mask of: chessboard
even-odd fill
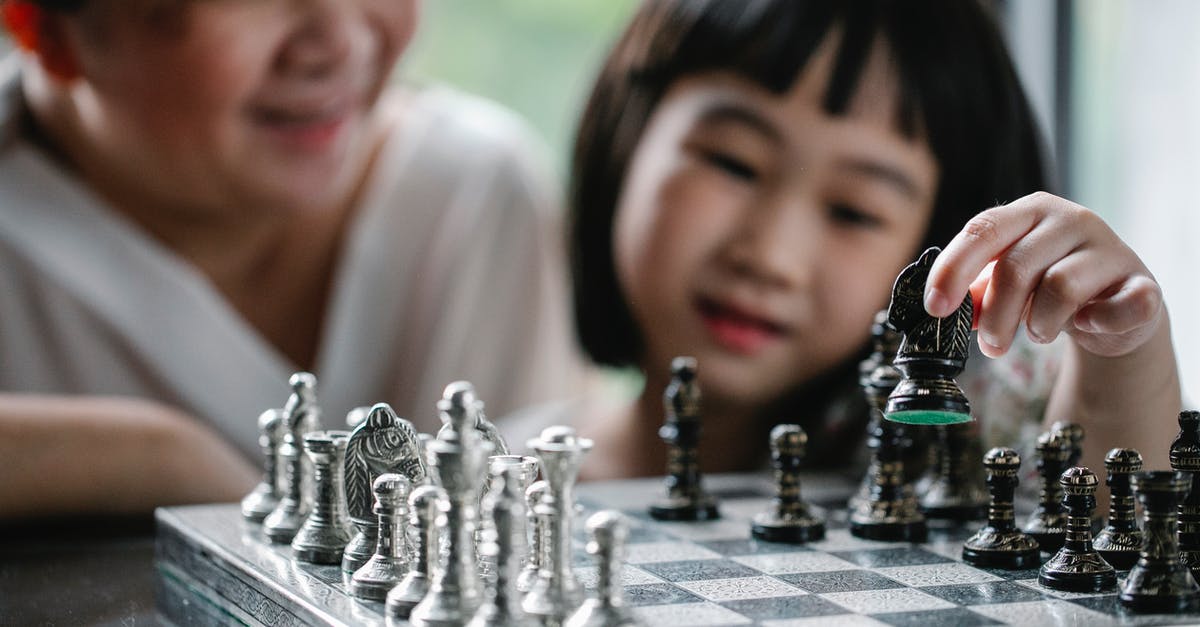
[[[594,510],[617,509],[629,516],[630,531],[621,578],[625,601],[645,626],[690,625],[760,625],[774,627],[809,625],[1051,625],[1200,624],[1200,614],[1136,615],[1121,608],[1115,592],[1092,594],[1060,592],[1038,585],[1036,569],[1015,571],[974,568],[961,562],[962,541],[983,523],[932,528],[927,544],[903,544],[868,541],[851,536],[846,527],[845,498],[855,487],[847,478],[805,476],[804,497],[828,510],[828,532],[824,540],[802,545],[767,543],[751,538],[750,518],[768,505],[773,488],[766,474],[706,476],[705,487],[719,499],[721,519],[704,522],[658,522],[647,516],[647,506],[664,493],[660,479],[580,484],[577,489],[581,515],[575,522],[574,571],[585,586],[595,585],[596,571],[584,549],[583,519]],[[236,504],[164,508],[157,511],[157,599],[161,613],[179,624],[305,625],[393,625],[385,619],[383,605],[351,598],[339,567],[303,564],[292,560],[290,547],[268,543],[259,526],[242,520]]]

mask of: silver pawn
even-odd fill
[[[252,492],[241,500],[241,510],[244,518],[253,522],[261,523],[277,506],[281,496],[278,457],[278,450],[281,444],[283,433],[283,409],[268,409],[259,416],[257,424],[260,433],[259,442],[264,458],[264,475],[261,481]]]
[[[403,620],[408,618],[412,610],[428,593],[433,570],[439,559],[439,545],[437,531],[437,517],[444,516],[448,503],[444,491],[437,486],[423,485],[413,490],[409,499],[411,521],[415,529],[415,543],[412,553],[412,560],[409,570],[397,585],[386,596],[386,614],[389,619]]]
[[[485,585],[485,593],[483,601],[467,627],[530,627],[539,624],[521,608],[521,596],[514,586],[521,565],[514,545],[518,530],[524,530],[524,484],[526,480],[524,470],[521,464],[501,466],[499,472],[493,475],[489,495],[484,501],[484,518],[492,521],[485,530],[482,551],[496,566],[493,579]]]
[[[386,473],[379,476],[372,484],[376,502],[374,510],[378,517],[377,547],[373,555],[351,578],[350,591],[353,596],[368,600],[385,601],[388,593],[403,577],[409,568],[411,560],[406,540],[407,520],[407,500],[410,488],[409,480],[400,474]]]
[[[592,440],[578,437],[574,429],[566,426],[552,426],[543,430],[539,437],[529,441],[528,447],[536,452],[548,485],[548,492],[542,504],[535,508],[535,513],[541,516],[549,516],[549,535],[542,540],[548,544],[537,579],[525,597],[522,605],[526,612],[537,616],[546,622],[559,623],[574,611],[582,601],[582,591],[571,567],[571,529],[575,511],[573,489],[583,457],[593,446]]]
[[[596,556],[598,571],[596,593],[595,597],[587,599],[579,609],[564,622],[564,627],[632,627],[640,624],[624,604],[622,592],[620,572],[628,530],[628,524],[623,515],[613,510],[605,510],[592,515],[586,522],[589,538],[586,549],[589,554]]]
[[[311,373],[301,372],[292,375],[288,382],[293,390],[283,410],[284,418],[284,432],[277,463],[282,463],[284,470],[281,498],[278,505],[263,521],[263,529],[271,542],[279,544],[290,543],[302,525],[310,510],[312,499],[312,466],[302,449],[303,435],[320,427],[320,411],[316,404],[315,392],[316,378]]]
[[[540,480],[532,483],[525,491],[527,524],[531,530],[531,540],[528,553],[528,557],[517,581],[517,590],[524,593],[529,591],[537,579],[547,549],[546,544],[549,534],[544,519],[538,517],[535,510],[542,502],[546,496],[548,489],[546,481]]]
[[[345,499],[342,469],[349,433],[344,431],[315,431],[304,436],[305,453],[312,462],[314,469],[315,496],[312,510],[295,536],[291,544],[295,559],[303,562],[321,564],[338,564],[350,535],[350,527],[348,518],[345,513]]]

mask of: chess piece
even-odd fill
[[[1059,420],[1053,423],[1050,429],[1053,432],[1063,435],[1069,443],[1070,449],[1070,454],[1066,463],[1068,468],[1077,466],[1082,456],[1082,445],[1086,433],[1083,427],[1077,423]]]
[[[526,593],[530,590],[537,578],[543,562],[545,553],[548,549],[547,542],[550,533],[547,527],[545,519],[537,516],[536,509],[545,499],[548,488],[546,481],[540,480],[532,483],[526,490],[525,495],[526,501],[527,523],[530,529],[530,545],[525,566],[517,579],[517,588],[519,592]]]
[[[885,309],[877,313],[872,327],[873,353],[859,364],[859,382],[868,405],[869,417],[866,434],[866,445],[871,454],[871,462],[855,493],[847,502],[847,509],[852,512],[868,499],[875,484],[877,455],[881,435],[882,413],[887,397],[903,377],[892,363],[900,342],[900,334],[886,325],[887,313]]]
[[[1178,417],[1180,432],[1170,447],[1169,454],[1170,465],[1173,470],[1187,472],[1190,477],[1190,489],[1180,503],[1178,509],[1178,538],[1180,557],[1183,564],[1190,569],[1194,577],[1200,578],[1200,412],[1187,410],[1180,413]]]
[[[304,435],[304,449],[314,468],[314,500],[312,509],[291,543],[295,560],[317,564],[339,564],[344,549],[350,538],[350,524],[345,511],[345,496],[342,470],[349,433],[345,431],[314,431]]]
[[[1123,606],[1135,612],[1160,613],[1171,613],[1196,609],[1200,602],[1200,587],[1190,571],[1179,559],[1176,527],[1179,503],[1188,490],[1191,480],[1186,473],[1175,471],[1142,471],[1133,474],[1131,483],[1136,497],[1143,507],[1145,543],[1138,560],[1122,584],[1118,600]]]
[[[888,313],[888,323],[903,335],[894,364],[905,376],[889,396],[885,412],[885,419],[912,424],[947,424],[969,422],[971,418],[969,402],[954,379],[964,369],[968,353],[973,311],[972,301],[969,293],[952,315],[945,318],[936,318],[929,315],[924,309],[924,290],[929,271],[941,249],[932,246],[921,254],[918,260],[904,269],[895,281]]]
[[[1040,556],[1037,541],[1018,530],[1015,524],[1014,503],[1015,490],[1018,484],[1019,455],[1011,448],[992,448],[984,457],[983,464],[987,471],[990,496],[987,525],[980,530],[964,543],[962,555],[964,562],[977,567],[1016,570],[1037,566]]]
[[[490,521],[484,530],[482,552],[495,567],[494,577],[486,583],[483,600],[467,627],[532,627],[538,623],[521,608],[522,597],[515,586],[521,563],[513,542],[525,529],[524,493],[529,474],[518,456],[500,456],[508,458],[517,457],[517,464],[498,464],[492,478],[492,486],[484,500],[484,518]],[[526,544],[522,536],[521,545]]]
[[[438,406],[443,423],[437,435],[437,439],[451,440],[470,429],[472,434],[492,443],[494,455],[509,455],[510,452],[506,442],[497,429],[486,417],[483,402],[477,398],[473,385],[466,381],[456,381],[446,386]]]
[[[805,452],[807,436],[800,426],[792,424],[783,424],[773,427],[770,436],[771,455],[776,485],[776,496],[768,509],[755,515],[751,528],[754,538],[771,542],[801,543],[818,540],[824,537],[825,527],[823,519],[801,498],[800,467]]]
[[[303,451],[303,438],[306,433],[317,430],[320,423],[320,414],[315,395],[316,377],[310,373],[300,372],[292,375],[289,380],[292,392],[283,410],[284,432],[277,459],[284,469],[280,503],[263,521],[263,530],[271,542],[279,544],[291,543],[310,511],[312,498],[312,464]]]
[[[573,571],[571,562],[572,526],[575,510],[573,489],[583,457],[592,447],[592,441],[577,436],[573,428],[562,426],[552,426],[543,430],[538,438],[530,440],[527,445],[538,456],[547,485],[547,491],[542,503],[535,508],[535,515],[547,517],[548,528],[543,530],[546,547],[537,578],[521,604],[524,610],[546,622],[560,622],[578,607],[582,600],[581,590]]]
[[[409,498],[410,519],[414,529],[413,537],[415,541],[410,568],[398,584],[387,593],[385,605],[386,616],[390,619],[403,620],[408,618],[412,610],[429,592],[432,571],[439,560],[439,546],[437,528],[439,515],[444,515],[449,506],[445,492],[439,487],[431,485],[422,485],[413,490]]]
[[[508,558],[515,561],[517,570],[513,578],[514,586],[529,557],[529,528],[524,505],[525,491],[537,476],[539,467],[536,457],[516,455],[493,455],[488,459],[489,474],[491,478],[485,486],[481,500],[481,504],[487,500],[490,494],[490,486],[499,485],[494,479],[511,471],[515,473],[522,501],[522,516],[511,521],[512,535]],[[480,559],[480,570],[485,578],[491,577],[495,567],[494,557],[479,551]],[[487,516],[481,516],[480,529],[477,533],[477,545],[483,545],[482,535],[491,523]]]
[[[904,483],[903,461],[901,455],[901,442],[902,425],[882,420],[880,430],[880,442],[872,461],[873,483],[872,490],[867,500],[860,503],[849,515],[850,531],[853,536],[874,540],[902,542],[923,542],[927,535],[927,522],[910,487]]]
[[[1107,453],[1104,461],[1107,471],[1107,483],[1110,494],[1109,514],[1107,524],[1092,542],[1094,547],[1104,559],[1118,569],[1127,570],[1136,562],[1143,546],[1143,534],[1137,523],[1134,499],[1130,483],[1131,474],[1142,470],[1142,458],[1136,450],[1130,449],[1114,448]]]
[[[1038,461],[1037,466],[1040,484],[1040,500],[1022,530],[1037,541],[1042,551],[1054,552],[1062,547],[1066,533],[1067,514],[1062,505],[1062,488],[1058,479],[1065,470],[1065,466],[1070,454],[1070,443],[1063,435],[1051,432],[1047,432],[1040,435],[1037,442]]]
[[[650,505],[649,514],[656,519],[674,521],[716,519],[719,515],[716,501],[704,491],[698,459],[698,450],[701,428],[701,395],[696,379],[696,360],[691,357],[676,357],[671,363],[672,379],[664,394],[665,421],[659,431],[659,436],[668,446],[667,476],[665,480],[668,492],[666,501]]]
[[[1055,555],[1042,566],[1039,572],[1039,583],[1052,589],[1074,592],[1098,592],[1116,587],[1116,570],[1097,553],[1092,544],[1091,521],[1096,506],[1095,493],[1099,482],[1094,473],[1085,467],[1072,467],[1062,474],[1060,480],[1064,495],[1063,503],[1068,512],[1065,542]]]
[[[281,496],[280,485],[281,481],[278,470],[278,450],[282,442],[283,413],[282,409],[268,409],[259,416],[257,424],[260,433],[259,442],[264,458],[264,475],[261,481],[252,492],[241,500],[241,509],[243,517],[250,521],[260,523],[277,507]]]
[[[371,558],[352,575],[350,589],[352,595],[365,600],[385,601],[388,593],[403,577],[410,567],[411,557],[407,543],[408,513],[407,508],[410,486],[408,479],[401,474],[386,473],[379,476],[373,483],[373,491],[376,501],[374,510],[378,517],[377,547]]]
[[[347,580],[372,557],[376,549],[378,529],[373,482],[381,475],[391,473],[402,475],[412,487],[420,485],[427,481],[428,468],[420,438],[410,422],[398,416],[387,403],[378,403],[370,408],[365,417],[351,434],[347,448],[344,469],[348,513],[355,531],[343,554],[341,568]]]
[[[613,510],[605,510],[592,515],[586,523],[589,539],[586,547],[587,553],[596,557],[598,572],[595,596],[587,599],[564,623],[564,627],[634,627],[640,624],[624,604],[620,576],[620,569],[628,533],[628,524],[621,513]]]
[[[972,435],[973,424],[948,424],[937,426],[940,449],[939,465],[933,479],[919,499],[919,505],[926,518],[959,521],[977,520],[985,517],[988,499],[984,483],[974,469],[978,458],[976,437]]]
[[[438,529],[447,547],[441,555],[427,595],[412,610],[409,619],[417,627],[460,625],[469,619],[478,607],[480,595],[474,534],[478,521],[478,496],[487,458],[492,449],[491,443],[460,430],[455,437],[435,440],[428,445],[431,474],[446,492],[448,507],[444,515],[439,517]]]

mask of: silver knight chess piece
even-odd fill
[[[448,500],[442,488],[431,485],[424,485],[413,490],[409,498],[410,520],[414,528],[414,543],[410,568],[398,584],[389,591],[386,597],[385,609],[388,619],[403,620],[408,618],[412,610],[428,593],[433,572],[439,560],[439,546],[436,519],[448,509]]]
[[[770,446],[776,486],[776,495],[771,506],[754,517],[751,528],[754,537],[764,541],[798,543],[820,540],[825,534],[825,526],[823,518],[801,498],[800,469],[807,442],[807,436],[800,426],[791,424],[782,424],[774,427],[770,434]]]
[[[492,486],[484,500],[482,518],[489,521],[484,530],[481,552],[494,566],[494,576],[485,582],[483,600],[467,627],[533,627],[540,624],[521,609],[521,596],[515,585],[521,566],[520,551],[526,543],[523,536],[525,528],[525,488],[528,481],[528,470],[520,461],[519,456],[500,456],[504,458],[517,458],[517,463],[495,465],[491,480]]]
[[[277,462],[283,466],[284,473],[279,504],[263,521],[263,530],[272,543],[290,544],[310,511],[312,498],[312,464],[303,451],[303,438],[306,433],[318,430],[320,423],[320,411],[316,401],[316,377],[310,373],[300,372],[292,375],[289,380],[292,392],[283,409],[284,431]]]
[[[342,557],[342,571],[347,579],[370,559],[376,549],[378,528],[374,508],[375,498],[372,487],[375,479],[384,474],[391,473],[403,475],[413,487],[427,482],[428,469],[424,451],[418,433],[410,422],[398,416],[387,403],[378,403],[372,407],[350,436],[345,459],[345,487],[348,511],[355,532]]]
[[[385,601],[388,593],[406,574],[412,562],[407,540],[408,518],[407,500],[410,492],[410,482],[403,474],[385,473],[376,478],[372,485],[376,503],[374,510],[378,517],[378,528],[376,548],[371,558],[352,575],[350,589],[352,596],[368,600]]]
[[[543,430],[538,438],[530,440],[527,445],[538,456],[548,489],[543,501],[534,509],[538,515],[549,517],[548,537],[543,537],[546,546],[538,576],[521,604],[524,610],[546,622],[559,623],[578,607],[582,600],[582,592],[571,565],[572,525],[575,512],[574,487],[583,458],[593,446],[592,440],[578,437],[574,429],[563,426],[552,426]]]
[[[279,471],[278,456],[283,436],[284,414],[282,409],[274,408],[264,411],[259,417],[257,423],[260,435],[258,441],[264,457],[264,474],[262,479],[253,491],[241,500],[241,508],[243,517],[250,521],[260,523],[277,507],[282,494],[280,484],[282,480]]]
[[[714,519],[720,517],[716,500],[704,490],[699,462],[699,449],[701,429],[701,393],[697,380],[697,361],[691,357],[676,357],[671,364],[671,381],[664,393],[665,420],[658,434],[668,447],[667,474],[665,482],[668,492],[666,500],[649,506],[649,514],[656,519],[673,521]]]
[[[1125,448],[1114,448],[1107,453],[1104,461],[1107,472],[1107,483],[1110,494],[1109,513],[1106,525],[1094,539],[1093,545],[1103,558],[1117,569],[1128,570],[1136,563],[1143,546],[1143,534],[1138,524],[1131,484],[1131,476],[1142,469],[1143,459],[1137,450]]]
[[[299,561],[320,564],[338,564],[350,535],[350,525],[345,510],[345,499],[342,467],[349,433],[345,431],[316,431],[304,435],[304,449],[314,468],[314,502],[311,511],[295,535],[291,544],[295,558]]]
[[[1017,528],[1015,522],[1014,501],[1015,491],[1018,484],[1018,471],[1021,460],[1016,451],[1009,448],[993,448],[985,455],[983,463],[988,475],[987,484],[991,493],[987,524],[964,543],[962,554],[963,561],[977,567],[1015,570],[1036,566],[1041,558],[1038,542]]]
[[[589,517],[586,524],[589,537],[586,547],[586,552],[596,558],[598,572],[595,596],[587,599],[564,623],[564,627],[634,627],[640,625],[624,602],[622,593],[621,570],[625,546],[628,536],[628,524],[623,515],[615,510],[603,510]]]

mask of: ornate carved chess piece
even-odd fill
[[[511,473],[515,473],[522,502],[520,509],[523,514],[507,523],[512,527],[512,536],[508,550],[508,558],[516,562],[516,570],[512,583],[516,584],[530,556],[529,539],[529,528],[524,500],[526,491],[538,475],[539,469],[537,458],[531,456],[511,455],[494,455],[489,458],[488,463],[490,480],[485,484],[481,498],[481,505],[489,498],[490,486],[500,485],[494,478]],[[480,571],[485,579],[490,579],[495,573],[495,555],[479,551]],[[482,546],[484,533],[492,523],[488,516],[481,516],[480,529],[477,533],[477,546]]]
[[[859,502],[849,515],[850,531],[855,536],[877,540],[919,542],[925,539],[927,532],[926,522],[910,486],[906,484],[901,446],[903,428],[901,424],[879,419],[879,442],[874,451],[869,472],[872,479],[871,489],[866,499]],[[881,407],[890,389],[895,386],[897,373],[888,366],[880,366],[869,378],[864,389],[873,415],[882,416]]]
[[[971,421],[969,402],[954,379],[964,368],[968,354],[973,308],[971,297],[967,295],[954,313],[945,318],[935,318],[926,313],[924,306],[924,290],[929,271],[941,250],[933,246],[922,253],[918,260],[904,269],[895,282],[888,314],[888,323],[904,335],[894,363],[905,376],[889,396],[884,417],[897,422],[916,424],[946,424]]]
[[[278,450],[283,440],[283,409],[268,409],[259,416],[257,424],[260,433],[259,442],[264,458],[264,475],[257,487],[241,501],[242,516],[248,520],[261,523],[278,505],[281,495],[278,456]]]
[[[1038,461],[1037,465],[1041,490],[1038,504],[1023,528],[1024,532],[1035,539],[1043,551],[1050,552],[1057,551],[1064,543],[1066,532],[1067,514],[1062,504],[1062,487],[1058,480],[1066,469],[1065,465],[1070,455],[1069,441],[1061,434],[1046,432],[1039,436],[1037,444]]]
[[[342,468],[349,433],[345,431],[315,431],[304,435],[304,449],[314,468],[315,497],[312,509],[291,543],[294,557],[299,561],[320,564],[337,564],[350,537],[350,525],[345,510]]]
[[[1036,566],[1040,560],[1039,548],[1036,541],[1016,528],[1013,502],[1018,480],[1017,474],[1020,463],[1019,455],[1011,448],[992,448],[984,457],[983,464],[987,471],[991,499],[988,511],[988,523],[964,543],[962,556],[964,562],[975,566],[1016,570]]]
[[[781,424],[773,428],[770,435],[770,447],[777,489],[775,498],[771,507],[755,516],[752,525],[752,536],[765,541],[800,543],[818,540],[824,537],[825,527],[823,518],[815,513],[809,505],[802,500],[800,485],[800,465],[805,453],[807,437],[799,425]]]
[[[1190,489],[1178,506],[1178,538],[1181,562],[1192,571],[1193,577],[1200,577],[1200,411],[1182,411],[1178,417],[1180,432],[1170,448],[1169,457],[1172,470],[1188,472],[1190,476]]]
[[[407,541],[408,517],[407,503],[411,485],[405,476],[394,473],[385,473],[376,478],[372,485],[376,502],[374,510],[378,517],[377,545],[372,557],[354,573],[351,579],[350,591],[353,596],[368,600],[385,601],[389,591],[400,582],[409,569],[412,560]]]
[[[620,569],[628,533],[628,525],[622,514],[613,510],[605,510],[592,515],[587,522],[587,528],[590,538],[586,546],[587,552],[596,557],[598,570],[597,584],[595,596],[587,599],[565,623],[563,627],[635,627],[640,624],[624,604],[620,579]]]
[[[469,430],[476,436],[492,444],[493,455],[509,455],[510,451],[505,440],[494,425],[485,417],[484,404],[477,396],[473,385],[467,381],[455,381],[446,386],[438,406],[443,423],[437,435],[437,439],[444,440],[455,437]],[[488,489],[485,482],[484,493]]]
[[[982,478],[976,470],[974,460],[978,459],[978,437],[972,434],[974,425],[968,424],[947,424],[937,426],[940,452],[936,472],[919,498],[919,505],[926,518],[959,521],[977,520],[985,517],[988,499]]]
[[[1136,612],[1169,613],[1195,609],[1200,601],[1200,587],[1188,568],[1180,562],[1176,530],[1179,502],[1189,489],[1190,479],[1186,473],[1175,471],[1141,471],[1132,476],[1133,490],[1145,513],[1145,545],[1138,560],[1121,586],[1119,601],[1123,606]]]
[[[541,480],[532,483],[526,490],[525,495],[526,501],[527,523],[530,529],[530,545],[525,565],[517,580],[517,590],[526,594],[532,587],[537,578],[542,564],[545,560],[545,555],[550,532],[545,523],[545,519],[537,515],[536,509],[544,500],[548,491],[547,481]]]
[[[1138,451],[1131,449],[1113,448],[1106,454],[1105,461],[1110,498],[1109,512],[1107,524],[1093,541],[1093,546],[1105,560],[1118,569],[1127,570],[1136,562],[1143,546],[1143,535],[1136,518],[1134,499],[1130,482],[1132,473],[1142,470],[1142,459]]]
[[[388,619],[406,620],[415,606],[428,594],[433,571],[439,559],[439,546],[436,520],[439,514],[444,514],[449,506],[445,493],[439,486],[425,485],[414,489],[409,497],[410,519],[415,529],[413,557],[409,570],[397,585],[387,593],[385,608]]]
[[[521,608],[522,597],[515,587],[520,561],[514,544],[525,528],[525,487],[528,481],[528,471],[518,456],[505,455],[501,458],[516,458],[516,464],[500,464],[493,467],[492,486],[484,500],[484,519],[490,521],[485,527],[481,551],[495,567],[494,577],[485,582],[483,601],[467,627],[532,627],[538,623]],[[525,545],[525,537],[519,537],[520,544]]]
[[[696,359],[689,357],[676,357],[671,363],[672,379],[664,393],[665,421],[658,434],[668,446],[667,476],[665,482],[669,493],[666,501],[651,505],[648,512],[658,520],[704,520],[717,518],[719,514],[716,501],[704,491],[698,460],[698,451],[701,428],[701,395],[696,379]]]
[[[1076,592],[1099,592],[1116,586],[1116,570],[1093,549],[1091,527],[1092,515],[1096,506],[1095,495],[1099,480],[1089,469],[1082,467],[1072,467],[1063,473],[1060,480],[1064,494],[1063,502],[1069,513],[1064,546],[1040,568],[1039,583],[1053,589]]]
[[[303,451],[303,438],[306,433],[317,430],[320,423],[320,411],[316,403],[316,376],[306,372],[292,374],[289,380],[292,392],[283,409],[284,432],[278,455],[278,463],[283,464],[284,474],[279,505],[263,520],[263,530],[271,542],[279,544],[290,543],[307,517],[312,504],[312,464]]]
[[[847,510],[853,511],[870,496],[877,470],[877,450],[880,444],[881,430],[883,422],[882,412],[887,396],[901,380],[902,374],[891,363],[898,349],[901,337],[899,333],[886,324],[887,314],[885,309],[877,313],[872,326],[873,350],[870,356],[859,364],[859,382],[868,405],[869,419],[866,431],[866,445],[871,454],[871,462],[855,493],[847,502]],[[881,392],[883,397],[877,398]],[[886,384],[886,389],[880,385]]]
[[[1082,456],[1082,447],[1086,433],[1083,427],[1077,423],[1059,420],[1052,424],[1050,431],[1057,433],[1065,437],[1069,443],[1070,449],[1070,455],[1066,463],[1068,468],[1077,466]]]

